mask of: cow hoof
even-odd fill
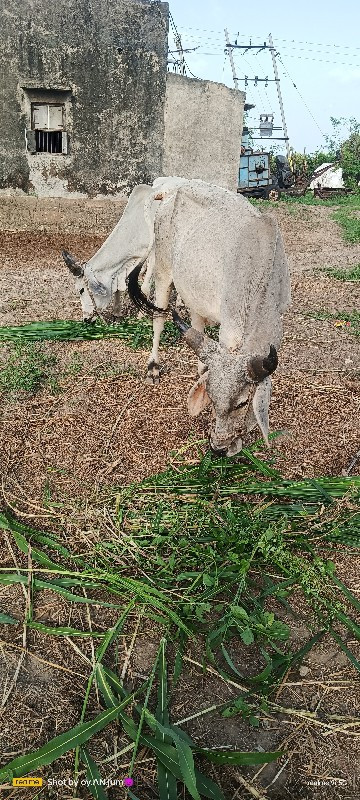
[[[158,385],[159,383],[159,364],[153,361],[148,364],[147,373],[146,383],[153,385]]]
[[[160,381],[159,376],[158,374],[149,374],[148,372],[146,379],[146,383],[149,385],[158,385]]]

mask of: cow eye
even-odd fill
[[[84,291],[84,287],[80,289],[80,296]]]
[[[246,406],[248,402],[248,399],[244,400],[239,401],[234,407],[234,410],[237,410]]]

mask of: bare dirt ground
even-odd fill
[[[40,527],[51,528],[51,515],[42,512],[44,501],[65,502],[71,498],[90,499],[108,486],[122,486],[163,469],[174,453],[188,443],[206,439],[208,417],[188,418],[185,398],[197,371],[194,355],[184,346],[163,350],[163,376],[159,388],[144,384],[147,351],[135,351],[117,341],[46,344],[46,350],[55,356],[61,393],[51,393],[48,389],[16,399],[1,394],[1,469],[4,500],[24,513],[24,518]],[[271,429],[284,431],[276,444],[277,466],[284,476],[294,478],[342,474],[360,449],[360,341],[346,328],[335,328],[332,322],[311,319],[310,312],[323,310],[338,314],[360,307],[360,284],[337,282],[319,271],[323,267],[347,268],[360,262],[360,245],[345,245],[329,208],[278,204],[273,210],[282,228],[292,276],[293,305],[285,321],[285,336],[274,384],[271,412]],[[236,719],[190,722],[187,731],[203,745],[230,745],[239,749],[287,749],[289,761],[278,776],[279,765],[263,767],[252,787],[256,797],[354,800],[360,796],[360,780],[356,764],[357,735],[353,731],[327,737],[322,727],[280,718],[274,728],[265,721],[259,732]],[[5,707],[0,743],[2,762],[41,744],[78,721],[84,688],[83,657],[91,656],[90,645],[81,643],[81,656],[71,644],[33,632],[28,634],[27,647],[34,655],[26,658],[11,696],[11,715]],[[0,232],[0,325],[15,325],[37,320],[82,318],[71,278],[59,255],[63,247],[85,260],[99,247],[105,237]],[[323,642],[308,655],[306,677],[293,672],[279,689],[279,696],[288,706],[299,704],[311,711],[319,707],[338,716],[358,713],[355,671],[333,645]],[[174,700],[174,720],[227,696],[226,686],[190,663]],[[0,643],[0,675],[12,679],[22,644],[22,632],[4,626],[0,638],[14,647]],[[134,674],[147,674],[157,646],[157,632],[143,631],[129,666]],[[340,552],[335,557],[340,575],[355,594],[359,592],[357,553]],[[60,625],[67,606],[45,595],[37,617]],[[8,613],[23,615],[23,594],[14,586],[0,593],[1,606]],[[249,789],[238,782],[235,770],[231,784],[222,786],[229,797],[250,798]],[[144,761],[143,800],[153,799],[151,769]],[[98,609],[92,614],[92,622],[105,629],[113,618]],[[15,557],[5,538],[1,544],[3,563],[13,566]],[[111,739],[98,740],[98,755],[104,758],[113,752]],[[0,359],[5,363],[10,349],[0,347]],[[123,798],[122,790],[113,789],[111,798]],[[70,623],[80,624],[77,609]],[[360,473],[360,461],[356,463],[351,474]],[[72,371],[75,353],[79,369]],[[307,633],[298,630],[299,642]]]

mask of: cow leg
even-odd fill
[[[159,346],[160,336],[163,331],[166,317],[160,314],[153,317],[153,344],[147,367],[147,383],[155,384],[159,384]],[[171,283],[160,286],[156,286],[154,304],[159,308],[167,308],[169,301],[171,287]]]
[[[151,285],[151,281],[153,276],[153,265],[149,263],[141,286],[141,289],[147,298],[149,298]]]
[[[141,286],[141,290],[148,299],[150,295],[151,281],[153,276],[154,266],[154,262],[153,253],[150,253],[143,272],[139,274],[144,276]],[[139,311],[137,315],[137,319],[142,319],[145,315],[143,311]]]
[[[205,325],[205,319],[196,313],[191,311],[191,321],[192,327],[201,333],[204,333]],[[205,365],[198,359],[198,371],[199,377],[206,369]]]

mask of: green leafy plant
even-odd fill
[[[349,187],[356,188],[360,177],[360,124],[354,117],[348,118],[343,117],[339,118],[331,117],[331,121],[333,129],[332,134],[327,138],[327,142],[332,151],[336,153],[341,165],[345,182]]]
[[[343,209],[335,211],[332,218],[340,225],[344,240],[349,243],[354,244],[360,241],[360,221],[359,217],[350,212],[345,212]]]
[[[69,361],[64,371],[64,376],[76,376],[81,373],[83,366],[83,361],[80,354],[77,351],[73,352]]]
[[[354,616],[360,609],[359,601],[337,577],[333,563],[317,554],[331,542],[360,546],[360,478],[337,477],[298,481],[283,480],[273,465],[254,456],[259,442],[251,449],[242,451],[240,460],[202,458],[198,464],[181,463],[181,454],[170,469],[106,496],[106,525],[114,530],[110,541],[104,543],[100,534],[97,546],[81,555],[72,552],[62,535],[37,530],[15,519],[9,511],[0,515],[0,527],[6,530],[21,554],[31,553],[32,601],[24,625],[47,636],[92,638],[97,644],[77,725],[34,751],[15,758],[0,769],[0,783],[48,765],[68,752],[75,752],[74,781],[84,769],[92,795],[106,800],[106,791],[98,786],[103,764],[95,762],[87,747],[93,735],[115,720],[127,738],[126,752],[131,753],[130,777],[134,771],[139,748],[147,747],[157,765],[159,800],[176,800],[180,788],[191,796],[225,800],[221,789],[207,774],[204,764],[233,765],[263,764],[280,757],[280,752],[257,753],[204,748],[194,743],[178,722],[171,720],[171,697],[184,668],[186,640],[200,635],[205,642],[202,659],[228,684],[232,697],[189,715],[187,719],[218,711],[226,717],[238,714],[252,726],[260,726],[262,713],[292,712],[271,700],[271,694],[291,668],[298,665],[325,633],[332,637],[359,673],[360,665],[347,639],[360,640],[360,629]],[[110,650],[135,612],[161,626],[162,636],[149,676],[136,690],[125,687],[111,661]],[[34,618],[37,591],[51,590],[70,603],[113,608],[118,620],[108,631],[47,624]],[[292,619],[300,620],[291,609],[292,592],[301,592],[304,601],[301,619],[308,622],[309,638],[300,648],[288,638]],[[236,647],[255,648],[261,668],[256,674],[242,674]],[[30,584],[27,569],[0,568],[0,585]],[[104,708],[94,716],[89,715],[89,700],[96,683]],[[167,663],[174,643],[177,653],[171,678]],[[14,626],[17,618],[4,611],[2,623]],[[93,532],[96,516],[90,517]]]
[[[347,282],[360,282],[360,264],[358,264],[353,267],[349,269],[339,269],[331,267],[327,267],[323,270],[328,276],[340,281]]]
[[[360,312],[354,310],[351,312],[339,311],[336,315],[329,312],[309,312],[309,316],[315,319],[331,321],[335,324],[342,323],[346,323],[345,331],[357,337],[360,336]],[[340,324],[338,329],[342,330],[342,325]]]
[[[42,346],[32,342],[16,341],[12,346],[7,364],[0,372],[0,390],[8,393],[11,395],[15,395],[20,392],[27,392],[31,394],[35,393],[45,385],[55,394],[58,390],[58,383],[54,371],[54,367],[56,363],[56,357],[46,352]]]

